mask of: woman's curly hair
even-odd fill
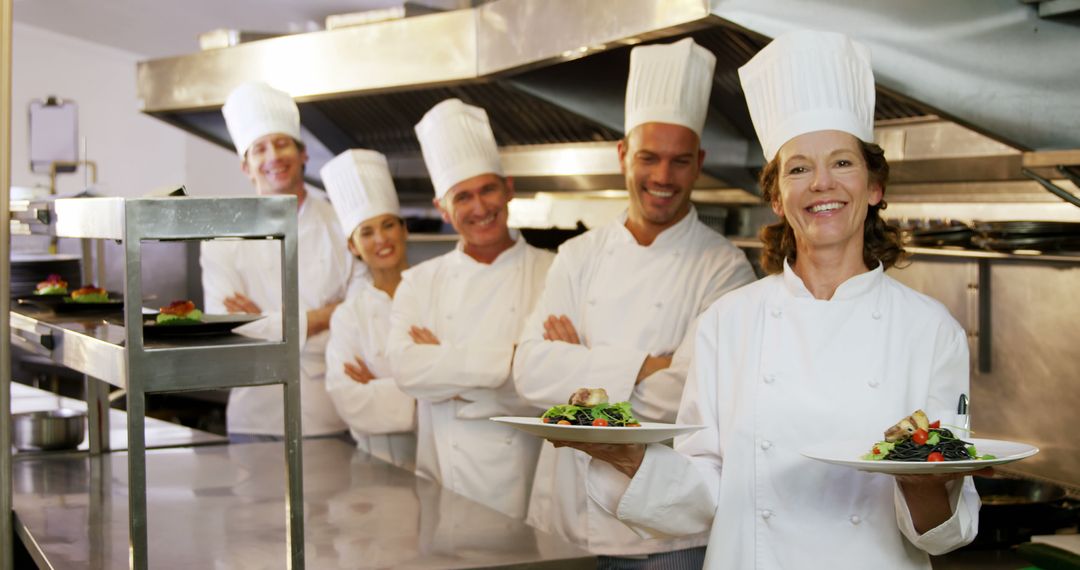
[[[888,206],[883,198],[877,205],[870,206],[864,224],[863,262],[869,270],[876,268],[879,262],[888,270],[906,257],[903,249],[900,229],[885,222],[879,213]],[[761,228],[759,236],[764,245],[761,255],[761,265],[768,274],[782,273],[785,259],[795,261],[797,253],[794,233],[786,218],[782,217],[779,221]],[[889,167],[882,148],[876,144],[859,141],[864,159],[867,165],[870,183],[878,183],[884,193],[889,174]],[[765,200],[769,203],[779,199],[779,157],[774,157],[761,172],[759,182]]]

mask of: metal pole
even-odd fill
[[[0,367],[0,443],[0,515],[0,569],[13,570],[13,541],[14,537],[13,520],[11,436],[9,427],[11,423],[11,394],[10,389],[11,375],[9,318],[10,304],[10,213],[11,149],[12,39],[12,0],[0,0],[0,149],[0,205],[3,213],[0,217],[0,291]]]

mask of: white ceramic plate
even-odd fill
[[[642,422],[641,427],[604,427],[546,424],[538,417],[495,417],[490,420],[509,425],[515,428],[546,439],[590,443],[607,443],[622,444],[639,443],[644,444],[665,441],[676,436],[703,429],[702,425],[681,425],[651,422]]]
[[[807,447],[801,450],[802,455],[811,459],[854,468],[865,471],[895,474],[927,474],[971,471],[1012,462],[1034,455],[1039,451],[1037,447],[1022,443],[1000,440],[964,438],[975,445],[979,455],[992,454],[996,459],[931,462],[903,462],[883,460],[877,461],[860,459],[861,456],[869,452],[875,442],[860,441],[825,442]]]

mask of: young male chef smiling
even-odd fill
[[[324,388],[326,331],[334,308],[344,298],[356,262],[348,252],[333,209],[327,201],[306,191],[303,176],[307,155],[300,138],[299,110],[289,95],[258,81],[239,86],[231,93],[222,109],[231,138],[241,159],[241,167],[259,195],[295,195],[298,201],[297,242],[299,271],[305,276],[299,281],[300,329],[302,338],[301,361],[302,426],[305,437],[344,434],[347,427],[336,412]],[[201,254],[206,313],[264,313],[269,317],[236,330],[257,338],[281,338],[280,245],[275,241],[249,241],[203,241]],[[227,429],[232,442],[281,439],[285,430],[282,390],[277,386],[233,388],[227,408]]]
[[[604,387],[613,401],[630,400],[637,417],[652,421],[673,421],[681,397],[689,356],[676,349],[691,330],[696,317],[721,295],[754,280],[753,271],[742,252],[698,220],[689,195],[705,158],[700,143],[712,82],[715,56],[688,38],[673,44],[637,47],[632,51],[626,101],[625,139],[617,147],[630,199],[627,212],[614,222],[564,243],[549,273],[546,288],[521,337],[514,365],[515,384],[524,398],[541,408],[562,403],[579,387]],[[562,536],[600,556],[602,568],[701,568],[706,536],[645,540],[586,498],[584,483],[590,458],[576,449],[543,447],[531,498],[528,521],[539,528]]]
[[[388,348],[394,376],[401,390],[417,399],[417,472],[454,491],[514,517],[523,517],[540,441],[515,429],[489,421],[492,416],[537,414],[518,397],[509,378],[515,343],[523,322],[540,294],[553,254],[531,247],[507,228],[508,204],[513,196],[512,179],[503,177],[496,144],[485,111],[451,98],[433,107],[415,128],[435,190],[435,206],[461,236],[455,250],[406,271],[394,299]]]

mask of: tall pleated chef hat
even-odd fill
[[[778,36],[738,71],[753,122],[767,161],[771,161],[784,143],[801,134],[824,130],[837,130],[849,133],[866,142],[873,142],[875,91],[869,49],[842,34],[816,31],[797,31]]]
[[[674,43],[635,47],[631,52],[630,69],[626,92],[624,132],[628,134],[638,125],[649,122],[669,123],[684,126],[694,131],[700,137],[705,122],[712,85],[716,58],[710,51],[697,44],[690,37]]]
[[[231,139],[239,155],[243,157],[250,146],[258,139],[266,135],[280,133],[288,135],[298,141],[301,141],[300,118],[297,105],[287,93],[273,88],[262,82],[250,82],[241,85],[233,90],[227,98],[222,110]]]
[[[491,173],[502,176],[502,168],[498,150],[486,111],[481,108],[465,104],[458,99],[452,98],[441,102],[429,110],[415,127],[426,166],[434,186],[436,199],[442,199],[451,187],[462,181],[478,175]]]
[[[325,187],[345,234],[348,238],[359,224],[380,215],[389,214],[400,216],[399,200],[393,182],[386,157],[379,152],[360,149],[351,149],[340,154],[325,164],[320,171]]]

